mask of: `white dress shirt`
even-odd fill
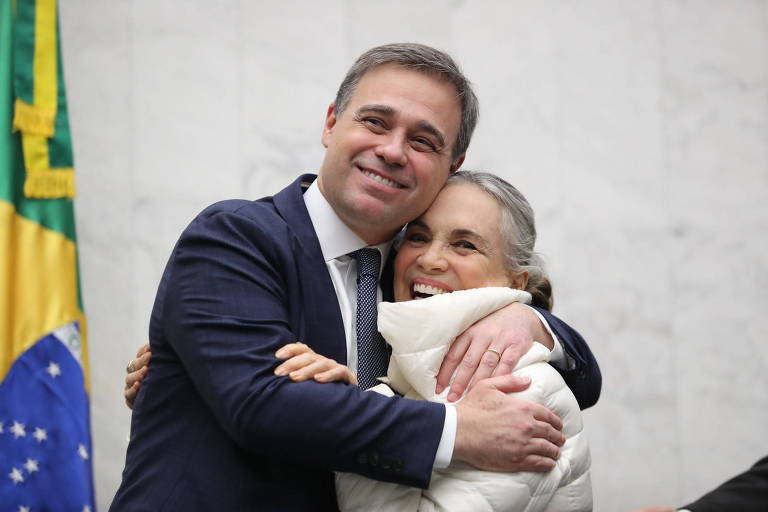
[[[326,264],[335,290],[343,321],[347,351],[347,366],[353,373],[357,372],[356,310],[357,302],[357,261],[348,254],[368,246],[348,226],[341,221],[320,191],[316,180],[304,194],[304,201],[320,244],[324,260]],[[451,461],[455,440],[457,420],[455,406],[448,404],[441,438],[433,467],[437,469],[448,467]],[[388,256],[392,241],[370,247],[380,251],[382,268]],[[377,291],[377,301],[381,303],[382,293],[380,287]]]
[[[314,181],[304,194],[304,200],[335,290],[343,321],[347,351],[347,365],[351,372],[357,373],[356,309],[357,303],[357,262],[349,253],[369,246],[341,221],[320,191],[317,181]],[[454,404],[445,404],[446,412],[444,425],[434,464],[435,469],[447,468],[451,461],[455,440],[457,424],[456,410]],[[534,309],[537,314],[555,341],[555,348],[552,353],[551,362],[557,366],[567,368],[570,363],[557,338],[541,315]],[[392,241],[369,247],[380,250],[382,268],[391,248]],[[380,287],[377,292],[377,301],[381,302],[382,294]]]

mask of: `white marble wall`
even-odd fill
[[[98,504],[106,510],[117,487],[124,460],[129,413],[120,400],[124,364],[144,340],[156,285],[170,249],[183,226],[206,204],[225,197],[259,197],[277,191],[303,169],[316,169],[321,159],[320,131],[325,111],[346,68],[366,48],[390,41],[413,40],[445,48],[463,64],[481,99],[482,119],[465,166],[493,170],[520,186],[538,211],[540,250],[548,256],[556,288],[557,312],[584,333],[600,361],[605,381],[602,400],[585,415],[592,444],[596,510],[613,512],[655,503],[682,504],[768,453],[768,392],[768,260],[768,0],[515,1],[221,1],[73,0],[61,3],[64,53],[79,184],[77,207],[85,304],[89,315],[92,370],[92,417]]]

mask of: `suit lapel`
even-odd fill
[[[306,339],[300,340],[321,354],[343,364],[347,364],[347,354],[344,327],[335,290],[322,255],[322,251],[303,199],[302,183],[310,183],[315,180],[315,175],[308,174],[301,176],[292,184],[274,196],[274,203],[278,212],[291,229],[293,236],[292,247],[301,286],[304,326],[294,326],[295,332],[304,332]]]

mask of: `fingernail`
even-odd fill
[[[281,348],[275,354],[276,357],[278,358],[282,358],[286,357],[286,352],[285,350]]]
[[[443,385],[439,384],[437,384],[436,389],[436,394],[439,394],[443,392],[445,388]]]
[[[299,381],[302,379],[301,374],[297,371],[295,371],[290,373],[290,378],[295,381]]]
[[[277,368],[274,373],[276,374],[274,375],[282,376],[286,375],[286,373],[285,369],[281,368]]]
[[[459,395],[455,392],[450,392],[448,396],[448,401],[451,402],[456,401],[459,397]]]

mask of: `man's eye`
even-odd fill
[[[373,128],[377,129],[381,129],[385,128],[385,124],[382,120],[374,117],[365,117],[361,119],[361,122]]]
[[[422,137],[419,137],[412,139],[412,144],[414,148],[418,151],[428,152],[429,151],[433,152],[437,150],[436,145],[429,140]]]

